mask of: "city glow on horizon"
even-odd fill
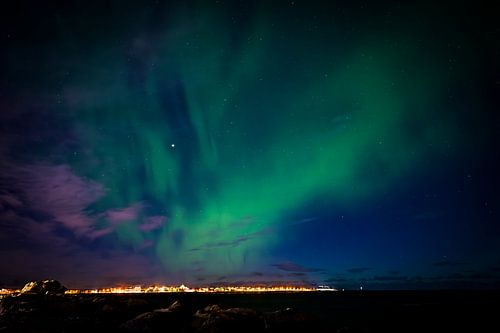
[[[86,294],[128,294],[151,293],[178,293],[183,292],[206,293],[253,293],[276,292],[304,292],[327,291],[337,291],[337,290],[328,286],[309,287],[301,286],[289,286],[285,285],[279,286],[228,286],[198,287],[190,288],[183,284],[180,286],[165,286],[155,285],[146,287],[140,286],[134,286],[114,287],[91,289],[69,289],[65,291],[65,294],[71,295]],[[20,293],[20,289],[0,289],[0,295],[15,295]]]
[[[264,292],[306,292],[317,291],[318,289],[314,287],[294,286],[230,286],[198,287],[190,288],[183,284],[180,286],[153,286],[145,287],[139,286],[117,287],[94,289],[71,289],[66,291],[66,294],[99,294],[103,293],[116,294],[154,293],[171,293],[186,292],[209,293],[216,293],[233,292],[237,293]]]

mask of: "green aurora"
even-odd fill
[[[478,66],[474,59],[473,36],[459,29],[452,16],[443,17],[443,8],[424,5],[387,6],[375,13],[352,6],[341,7],[298,4],[209,4],[200,1],[188,4],[139,8],[131,4],[113,4],[113,19],[91,12],[64,16],[54,23],[57,33],[50,37],[29,83],[16,83],[21,94],[35,89],[53,103],[50,109],[72,136],[71,148],[46,147],[30,153],[34,160],[69,166],[74,174],[103,188],[103,193],[84,210],[95,222],[92,229],[103,234],[87,241],[140,254],[160,261],[165,274],[186,281],[199,273],[207,277],[234,276],[265,270],[278,261],[296,261],[278,250],[300,237],[300,225],[315,224],[331,233],[329,217],[321,212],[341,207],[350,213],[384,199],[388,193],[395,193],[435,162],[473,153],[475,130],[462,133],[463,115],[453,112],[461,104],[453,99],[461,78],[475,79]],[[137,214],[113,224],[108,212],[135,209]],[[15,58],[24,51],[21,43],[7,55],[14,71],[24,71]],[[337,265],[327,254],[305,266],[322,265],[330,270]],[[162,225],[144,229],[144,221],[154,219]],[[314,239],[303,241],[306,254]],[[472,97],[481,87],[472,87],[469,93]],[[379,14],[385,11],[398,13],[390,17]],[[321,210],[309,208],[316,203]]]
[[[116,233],[121,242],[137,247],[147,240],[157,236],[155,250],[167,269],[174,271],[185,269],[188,262],[211,261],[208,273],[228,274],[254,267],[279,240],[279,234],[269,233],[259,239],[250,239],[228,249],[227,245],[238,239],[290,221],[282,219],[288,212],[319,195],[344,205],[353,205],[387,190],[421,163],[427,154],[447,149],[456,142],[453,123],[444,116],[432,124],[428,120],[437,107],[436,101],[452,78],[441,67],[440,59],[421,57],[420,46],[406,40],[404,32],[380,43],[381,33],[342,50],[334,39],[325,44],[325,36],[293,30],[286,37],[275,32],[277,23],[265,12],[253,18],[246,33],[240,35],[236,45],[231,39],[231,21],[204,8],[202,17],[193,17],[186,13],[176,14],[175,31],[160,31],[154,42],[136,40],[136,49],[126,56],[120,46],[101,47],[87,56],[82,71],[72,76],[72,87],[96,97],[85,103],[75,103],[71,110],[77,117],[75,124],[84,134],[79,139],[89,152],[70,160],[77,173],[104,184],[107,194],[92,208],[97,211],[113,207],[126,207],[138,202],[151,201],[158,213],[169,217],[159,236],[141,232],[135,220],[117,227]],[[140,85],[126,78],[124,69],[135,60],[140,68]],[[289,66],[298,62],[308,65]],[[251,219],[253,223],[240,223]]]

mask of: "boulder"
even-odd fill
[[[263,332],[265,328],[265,324],[261,315],[253,309],[243,308],[233,308],[223,309],[216,305],[211,305],[199,310],[194,314],[193,323],[194,330],[198,332],[211,333],[245,332]]]
[[[177,301],[176,301],[167,308],[157,309],[150,312],[143,313],[130,320],[127,321],[120,326],[121,330],[125,332],[138,332],[145,333],[162,332],[166,330],[164,329],[168,327],[168,331],[177,332],[184,332],[188,321],[187,316],[188,314],[184,311],[184,307]]]
[[[337,328],[337,333],[362,333],[363,331],[359,329],[348,327],[342,327],[338,329]]]
[[[266,331],[276,333],[281,332],[306,332],[317,329],[318,321],[310,315],[292,308],[288,308],[264,314],[265,321],[266,325]]]
[[[62,295],[68,289],[62,285],[59,281],[51,279],[47,280],[35,281],[27,283],[21,290],[20,294],[26,294],[47,295]]]
[[[146,307],[148,304],[147,300],[134,298],[129,298],[127,301],[126,306],[127,304],[127,308],[133,309]]]

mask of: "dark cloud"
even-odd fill
[[[283,271],[294,272],[301,272],[305,273],[310,272],[320,272],[324,271],[324,269],[318,268],[312,268],[306,267],[296,263],[290,262],[284,262],[282,263],[278,263],[270,265],[272,266]]]
[[[488,272],[473,272],[471,273],[456,273],[451,276],[456,279],[479,280],[490,280],[496,278],[496,276]]]
[[[334,276],[328,279],[324,280],[325,283],[339,285],[343,288],[354,289],[358,289],[361,284],[367,289],[376,289],[380,290],[395,289],[453,289],[457,288],[478,289],[485,289],[498,288],[500,285],[500,276],[487,272],[478,271],[470,272],[455,272],[450,274],[433,276],[416,276],[396,275],[391,274],[383,275],[375,275],[370,277],[354,278],[345,278],[342,276]]]
[[[496,276],[488,272],[474,272],[476,273],[472,273],[467,276],[470,279],[477,279],[481,280],[483,279],[488,280],[498,278],[498,276]]]
[[[364,273],[372,269],[373,268],[367,267],[354,267],[356,268],[347,269],[346,271],[352,274],[359,274]]]
[[[387,273],[389,275],[398,275],[402,273],[398,270],[388,270]]]
[[[500,280],[500,276],[499,276],[488,271],[474,271],[468,270],[466,271],[456,272],[444,275],[439,275],[427,278],[428,280],[435,281],[452,281],[454,280],[467,281],[494,280]]]
[[[452,267],[468,265],[470,264],[466,262],[451,261],[443,260],[445,261],[441,261],[435,262],[434,261],[433,266],[438,267]]]
[[[462,273],[453,273],[451,274],[446,276],[440,277],[437,278],[441,279],[466,279],[466,275]]]
[[[162,271],[159,265],[146,257],[121,250],[110,251],[104,256],[102,252],[86,248],[62,238],[58,238],[48,231],[38,235],[30,235],[29,243],[33,244],[40,241],[41,237],[45,238],[45,244],[39,245],[36,249],[19,247],[6,250],[0,250],[0,261],[2,265],[16,267],[16,270],[6,270],[2,272],[2,278],[14,287],[19,287],[19,280],[24,284],[28,280],[42,279],[49,277],[58,279],[70,287],[92,287],[108,285],[114,285],[118,283],[129,283],[133,281],[155,282],[161,275]],[[55,243],[49,245],[51,241]]]
[[[332,283],[340,283],[346,282],[350,281],[345,278],[339,277],[332,277],[327,279],[326,278],[325,282]]]
[[[374,281],[383,282],[400,281],[404,281],[408,280],[408,277],[404,276],[397,276],[391,275],[387,275],[385,276],[375,276],[370,279],[370,280]]]

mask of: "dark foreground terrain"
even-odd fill
[[[202,294],[196,293],[113,295],[50,295],[28,294],[1,299],[0,332],[218,332],[412,332],[500,332],[500,291],[441,291],[436,292],[322,292],[300,293],[232,294]]]

